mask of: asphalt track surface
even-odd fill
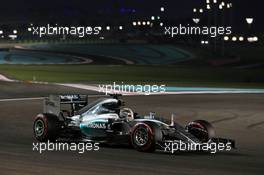
[[[256,94],[243,94],[225,95],[181,95],[159,96],[142,96],[124,97],[126,104],[139,113],[146,114],[151,111],[156,111],[157,115],[164,116],[169,118],[171,113],[175,113],[178,116],[176,120],[181,124],[185,124],[189,121],[197,119],[204,119],[213,123],[218,135],[221,136],[235,139],[237,142],[238,149],[233,151],[214,154],[204,153],[193,153],[179,152],[173,155],[159,152],[153,153],[141,153],[132,149],[120,148],[101,147],[98,152],[85,152],[83,155],[76,152],[45,152],[41,154],[37,152],[32,151],[32,142],[35,142],[32,132],[32,124],[34,116],[42,111],[42,100],[35,100],[0,102],[0,134],[1,138],[0,147],[0,175],[6,175],[17,174],[21,175],[40,174],[60,175],[73,174],[138,174],[216,174],[228,174],[237,175],[246,174],[250,175],[255,174],[263,174],[263,159],[264,153],[263,149],[264,141],[264,95]],[[45,85],[19,84],[21,83],[13,84],[0,82],[0,99],[9,98],[32,97],[46,96],[51,93],[87,93],[87,91],[83,91],[61,87]]]

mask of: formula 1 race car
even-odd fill
[[[88,104],[88,96],[80,95],[52,95],[49,97],[44,99],[44,109],[43,113],[37,115],[34,121],[33,128],[35,138],[40,142],[53,141],[61,142],[82,141],[90,141],[112,145],[130,145],[138,151],[147,152],[154,152],[156,149],[161,150],[165,148],[167,143],[180,141],[186,143],[194,143],[198,145],[205,143],[221,143],[225,144],[230,143],[230,147],[235,147],[235,142],[229,139],[215,138],[215,134],[214,129],[209,122],[202,120],[197,120],[190,123],[184,127],[174,122],[173,116],[170,122],[162,118],[157,118],[153,112],[146,116],[141,116],[135,113],[132,109],[125,107],[124,103],[117,94],[109,98],[101,98]]]

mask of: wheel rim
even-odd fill
[[[41,120],[37,120],[35,123],[34,129],[35,131],[36,136],[42,136],[45,130],[45,125],[43,121]]]
[[[147,144],[149,139],[148,131],[147,128],[143,127],[138,127],[140,128],[137,128],[134,134],[134,138],[135,142],[138,146],[143,146]]]

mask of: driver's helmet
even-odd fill
[[[132,110],[128,108],[124,108],[120,110],[120,118],[122,119],[126,119],[128,121],[132,121],[134,119],[134,115]]]

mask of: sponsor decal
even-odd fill
[[[106,129],[107,128],[105,123],[89,123],[87,126],[87,128],[100,129]]]

